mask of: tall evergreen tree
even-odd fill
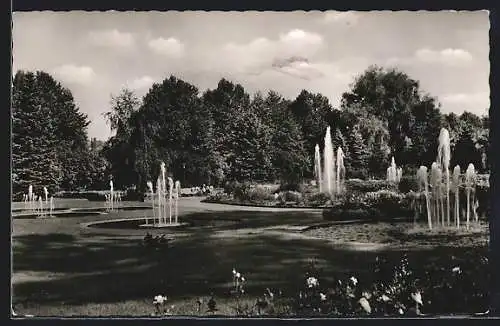
[[[366,178],[367,174],[367,162],[368,154],[366,146],[362,137],[359,125],[355,125],[352,129],[347,139],[348,143],[348,159],[349,163],[348,163],[350,171],[346,171],[347,174],[354,177],[362,178]]]

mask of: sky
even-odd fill
[[[487,11],[467,12],[393,12],[389,11],[357,12],[315,11],[305,12],[144,12],[13,12],[13,70],[42,70],[51,74],[65,87],[70,89],[80,110],[87,114],[91,123],[88,130],[89,136],[104,140],[111,136],[111,132],[102,114],[110,109],[111,94],[118,94],[123,87],[129,87],[141,98],[154,82],[159,82],[172,74],[197,86],[200,92],[215,88],[222,77],[243,85],[250,94],[274,90],[292,100],[304,89],[327,96],[334,107],[338,107],[342,93],[348,91],[357,76],[374,64],[390,68],[397,68],[420,82],[421,90],[437,98],[444,113],[453,112],[459,114],[466,110],[479,115],[486,114],[489,107],[489,20]]]

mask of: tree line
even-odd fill
[[[93,188],[107,187],[108,179],[111,175],[116,186],[122,188],[133,186],[145,191],[146,181],[155,181],[158,176],[160,161],[166,162],[167,172],[184,185],[207,184],[220,185],[227,181],[276,181],[294,183],[313,177],[314,146],[318,143],[322,151],[325,128],[331,125],[334,148],[341,146],[346,155],[345,162],[348,178],[384,177],[391,155],[407,171],[433,162],[436,156],[439,131],[443,126],[450,130],[453,163],[465,167],[470,161],[480,170],[488,170],[486,153],[489,142],[489,118],[466,112],[460,115],[442,114],[435,98],[421,92],[418,82],[401,71],[372,66],[355,79],[349,90],[344,93],[339,107],[335,109],[324,95],[303,90],[293,101],[275,92],[249,94],[242,85],[221,78],[216,88],[201,93],[197,87],[174,76],[153,85],[141,100],[127,88],[111,98],[111,110],[104,115],[115,134],[103,144],[89,144],[86,131],[89,122],[76,106],[70,92],[44,72],[18,72],[14,78],[13,103],[13,175],[14,193],[23,189],[29,184],[50,186],[58,189]]]

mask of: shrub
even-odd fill
[[[412,216],[412,212],[411,207],[405,196],[396,192],[387,190],[379,190],[379,191],[363,193],[349,193],[341,197],[335,198],[331,209],[323,211],[323,218],[326,220],[364,219],[371,219],[375,220],[386,219],[390,219],[396,217],[401,217]]]
[[[283,191],[285,192],[280,192],[278,195],[278,199],[281,203],[290,202],[297,202],[295,203],[302,201],[303,198],[301,193],[293,191]]]
[[[215,203],[220,202],[226,202],[232,199],[230,195],[223,192],[218,192],[220,193],[215,193],[208,196],[204,201],[205,202]]]
[[[308,199],[308,203],[312,206],[323,206],[327,204],[331,199],[329,194],[325,193],[313,193]]]
[[[400,181],[398,187],[400,192],[405,193],[407,193],[411,191],[418,191],[418,184],[417,180],[415,176],[403,176]]]
[[[247,190],[244,196],[244,198],[239,198],[242,199],[252,201],[259,201],[274,200],[274,197],[272,193],[265,187],[258,185]]]
[[[366,192],[373,192],[381,190],[388,190],[397,191],[399,187],[395,183],[384,180],[366,180],[354,179],[350,179],[346,181],[346,189],[348,193],[359,192],[363,193]]]
[[[301,193],[304,192],[304,188],[305,188],[303,184],[295,183],[290,183],[286,184],[283,184],[279,186],[278,192],[281,192],[292,191]]]
[[[244,182],[242,183],[235,183],[234,187],[233,192],[232,192],[235,198],[241,200],[245,200],[247,193],[251,186],[249,182]]]

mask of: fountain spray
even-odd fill
[[[109,182],[110,188],[110,206],[112,212],[114,210],[113,206],[114,198],[114,191],[113,180],[110,180],[110,184]]]
[[[178,221],[178,203],[180,195],[181,189],[181,185],[179,180],[175,181],[175,222],[177,225]]]
[[[153,184],[150,180],[149,182],[148,180],[147,185],[151,198],[152,205],[153,219],[153,223],[154,225],[155,215],[155,209],[154,200],[155,202],[154,195],[154,191]],[[146,224],[148,224],[148,219],[146,216]]]
[[[438,156],[437,160],[439,165],[440,165],[441,169],[444,173],[446,186],[446,210],[447,224],[450,225],[450,199],[449,195],[450,191],[450,182],[449,167],[451,158],[450,139],[449,133],[447,129],[442,128],[440,132],[439,139],[438,152]]]
[[[338,147],[337,152],[337,158],[336,156],[337,161],[337,165],[336,186],[336,190],[337,194],[341,194],[341,193],[343,189],[343,182],[345,178],[344,155],[345,156],[343,152],[341,147]]]
[[[324,172],[324,176],[325,188],[332,196],[333,192],[333,188],[335,183],[335,157],[334,159],[335,154],[333,148],[332,140],[331,135],[331,129],[328,125],[325,135],[324,142]]]
[[[29,208],[32,212],[34,209],[34,201],[33,186],[31,185],[29,185],[28,190],[28,196]]]
[[[166,187],[166,169],[164,161],[163,163],[162,161],[160,165],[161,171],[161,185],[162,191],[163,211],[163,215],[164,223],[166,223],[166,207],[165,203]]]
[[[174,182],[172,178],[170,177],[168,177],[169,193],[169,222],[171,225],[172,221],[172,206],[173,192]]]
[[[322,178],[321,163],[321,158],[320,149],[318,144],[316,144],[315,149],[315,158],[314,165],[315,163],[314,170],[314,171],[317,183],[319,187],[319,192],[321,192],[323,191],[323,187],[322,182],[323,182]]]
[[[49,213],[50,211],[50,216],[52,217],[54,205],[54,199],[52,195],[50,198],[50,208]]]
[[[475,184],[475,169],[473,164],[471,163],[470,162],[466,171],[465,178],[466,187],[467,203],[466,225],[467,229],[469,229],[470,217],[470,209],[471,211],[470,199],[473,188]]]
[[[161,224],[162,222],[162,199],[161,180],[159,176],[157,180],[156,186],[158,201],[158,224]],[[153,220],[153,224],[155,224],[155,220]]]
[[[430,230],[432,230],[432,212],[429,195],[428,174],[427,167],[425,166],[420,166],[419,170],[417,172],[417,178],[419,185],[419,189],[423,189],[425,197],[427,214],[428,224]]]
[[[456,165],[453,170],[452,183],[452,188],[455,196],[454,203],[454,215],[456,223],[457,228],[461,227],[460,226],[460,211],[459,207],[460,181],[460,173],[461,173],[459,165]]]
[[[430,181],[432,189],[433,205],[433,210],[435,218],[434,221],[439,224],[441,217],[440,211],[441,197],[441,191],[442,173],[437,162],[433,162],[431,166],[431,170]]]

